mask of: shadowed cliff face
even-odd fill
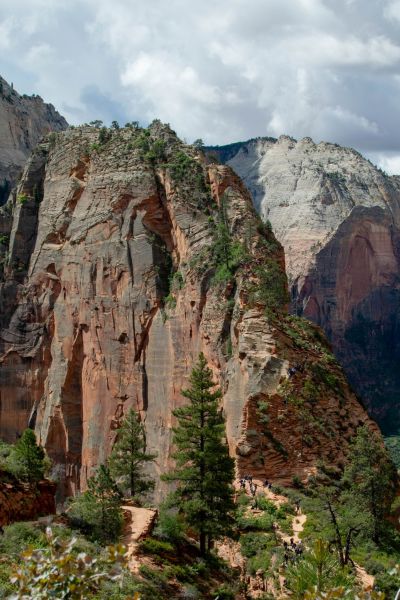
[[[19,481],[7,472],[0,471],[0,528],[16,521],[33,520],[45,515],[55,514],[56,510],[55,499],[56,485],[52,482],[45,480],[41,481],[36,484],[30,484]]]
[[[222,389],[229,447],[240,473],[248,472],[288,483],[296,473],[304,478],[314,470],[318,459],[339,466],[345,458],[348,441],[360,424],[369,420],[352,393],[319,332],[304,321],[265,311],[275,289],[285,288],[283,249],[255,214],[250,196],[238,177],[227,166],[207,165],[196,150],[181,143],[169,128],[156,122],[147,130],[121,129],[100,142],[98,129],[78,128],[58,135],[55,144],[41,144],[28,163],[18,189],[3,210],[4,224],[9,219],[9,247],[3,249],[4,274],[0,292],[2,309],[0,341],[0,434],[10,440],[30,422],[49,453],[61,483],[61,496],[83,488],[93,469],[107,458],[124,414],[132,406],[145,422],[149,450],[158,454],[153,473],[157,476],[170,467],[172,411],[184,401],[180,392],[200,351],[204,352]],[[215,247],[219,223],[223,222],[240,257],[233,279],[221,277],[215,282]],[[298,368],[289,380],[288,369],[295,364]]]
[[[398,332],[399,326],[399,280],[400,274],[399,241],[400,220],[399,216],[400,196],[399,178],[386,176],[353,150],[326,143],[314,144],[308,137],[298,142],[284,136],[277,140],[260,138],[226,150],[216,148],[241,177],[252,192],[255,204],[263,219],[271,222],[276,236],[284,246],[293,312],[307,317],[322,327],[331,341],[335,354],[343,366],[350,381],[370,412],[387,433],[396,433],[400,427],[399,395],[400,381],[397,366],[400,349]]]
[[[0,205],[6,201],[9,193],[14,185],[31,151],[41,139],[45,135],[52,131],[60,131],[67,128],[67,122],[54,108],[51,104],[45,104],[39,96],[21,96],[0,76],[0,201]]]

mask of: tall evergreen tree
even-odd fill
[[[119,429],[116,443],[114,445],[109,461],[110,472],[114,478],[120,479],[124,488],[129,490],[132,497],[150,489],[154,486],[154,482],[144,474],[143,469],[145,463],[154,461],[156,455],[147,453],[146,448],[146,440],[145,429],[143,423],[139,422],[137,413],[131,408]]]
[[[344,480],[349,487],[348,498],[349,502],[356,502],[359,510],[364,512],[368,519],[373,540],[378,543],[380,539],[384,525],[385,517],[389,512],[395,493],[396,471],[382,442],[366,425],[358,429],[357,434],[352,444],[348,463],[344,475]]]
[[[69,516],[74,523],[91,534],[93,538],[101,542],[113,541],[117,540],[122,530],[123,518],[121,507],[121,495],[115,482],[106,466],[101,465],[95,475],[88,480],[88,490],[74,499],[69,510]]]
[[[225,425],[223,415],[219,408],[219,401],[222,395],[220,390],[216,389],[204,355],[200,354],[198,362],[191,372],[189,389],[182,391],[182,395],[189,399],[189,404],[172,412],[178,421],[177,427],[173,429],[176,451],[173,456],[176,462],[176,468],[170,473],[164,476],[164,480],[177,482],[178,486],[170,501],[178,508],[183,515],[186,523],[199,534],[200,551],[203,556],[213,540],[227,534],[233,522],[234,503],[233,498],[234,460],[230,458],[225,438]]]
[[[47,466],[45,453],[42,447],[37,444],[36,437],[34,431],[30,429],[26,429],[20,438],[12,449],[8,458],[8,467],[15,476],[23,480],[34,482],[43,479]]]

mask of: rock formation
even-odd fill
[[[0,204],[4,204],[9,192],[14,185],[31,151],[35,147],[42,137],[52,131],[60,131],[66,129],[67,123],[63,117],[57,112],[51,104],[47,104],[37,95],[30,96],[20,95],[0,76]]]
[[[322,327],[331,341],[336,356],[342,364],[351,383],[373,416],[387,433],[396,433],[400,428],[400,372],[397,365],[400,357],[400,178],[387,176],[354,150],[327,143],[315,144],[309,137],[297,142],[283,135],[280,139],[262,138],[211,149],[239,174],[252,193],[255,205],[264,221],[269,220],[278,239],[284,245],[293,312],[307,317]]]
[[[56,512],[55,500],[56,484],[47,480],[41,481],[33,485],[16,480],[13,476],[8,473],[0,471],[0,528],[16,521],[33,520],[41,516],[50,515]]]
[[[156,121],[146,130],[128,128],[112,131],[83,127],[69,130],[38,146],[26,166],[21,181],[3,211],[3,230],[9,237],[8,247],[3,246],[3,273],[0,294],[0,435],[11,441],[28,423],[34,427],[54,464],[65,496],[83,487],[96,466],[107,458],[122,417],[131,406],[139,411],[146,426],[149,451],[158,453],[153,474],[158,475],[170,467],[172,410],[184,401],[180,392],[200,351],[204,352],[222,390],[229,448],[237,458],[238,474],[246,472],[288,483],[296,475],[304,479],[314,471],[318,460],[340,467],[345,459],[348,441],[362,422],[374,426],[350,390],[319,329],[302,319],[287,316],[284,305],[287,299],[283,249],[257,215],[248,192],[229,166],[207,164],[199,151],[180,142],[172,130]],[[230,238],[221,245],[221,235]]]

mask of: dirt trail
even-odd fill
[[[122,542],[127,547],[128,562],[129,568],[133,573],[137,573],[141,564],[136,556],[139,540],[140,540],[150,534],[156,518],[157,510],[143,508],[127,505],[123,505],[122,508],[124,514],[125,522],[124,534]]]

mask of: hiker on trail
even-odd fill
[[[300,501],[298,498],[295,502],[296,514],[299,515],[301,514],[301,510]]]
[[[290,378],[297,372],[297,368],[294,366],[292,367],[290,367],[288,371],[289,378]]]
[[[254,499],[256,492],[256,488],[257,486],[251,482],[250,485],[250,492]]]
[[[289,550],[288,549],[288,545],[287,541],[284,541],[283,544],[285,551]]]
[[[285,552],[284,555],[284,562],[286,566],[288,564],[289,556],[287,552]]]
[[[240,490],[245,490],[246,488],[245,481],[244,479],[240,479]]]
[[[264,483],[264,487],[268,489],[269,485],[269,483],[267,479],[266,479]]]
[[[291,548],[293,548],[294,549],[296,545],[293,538],[290,538],[290,544]]]

